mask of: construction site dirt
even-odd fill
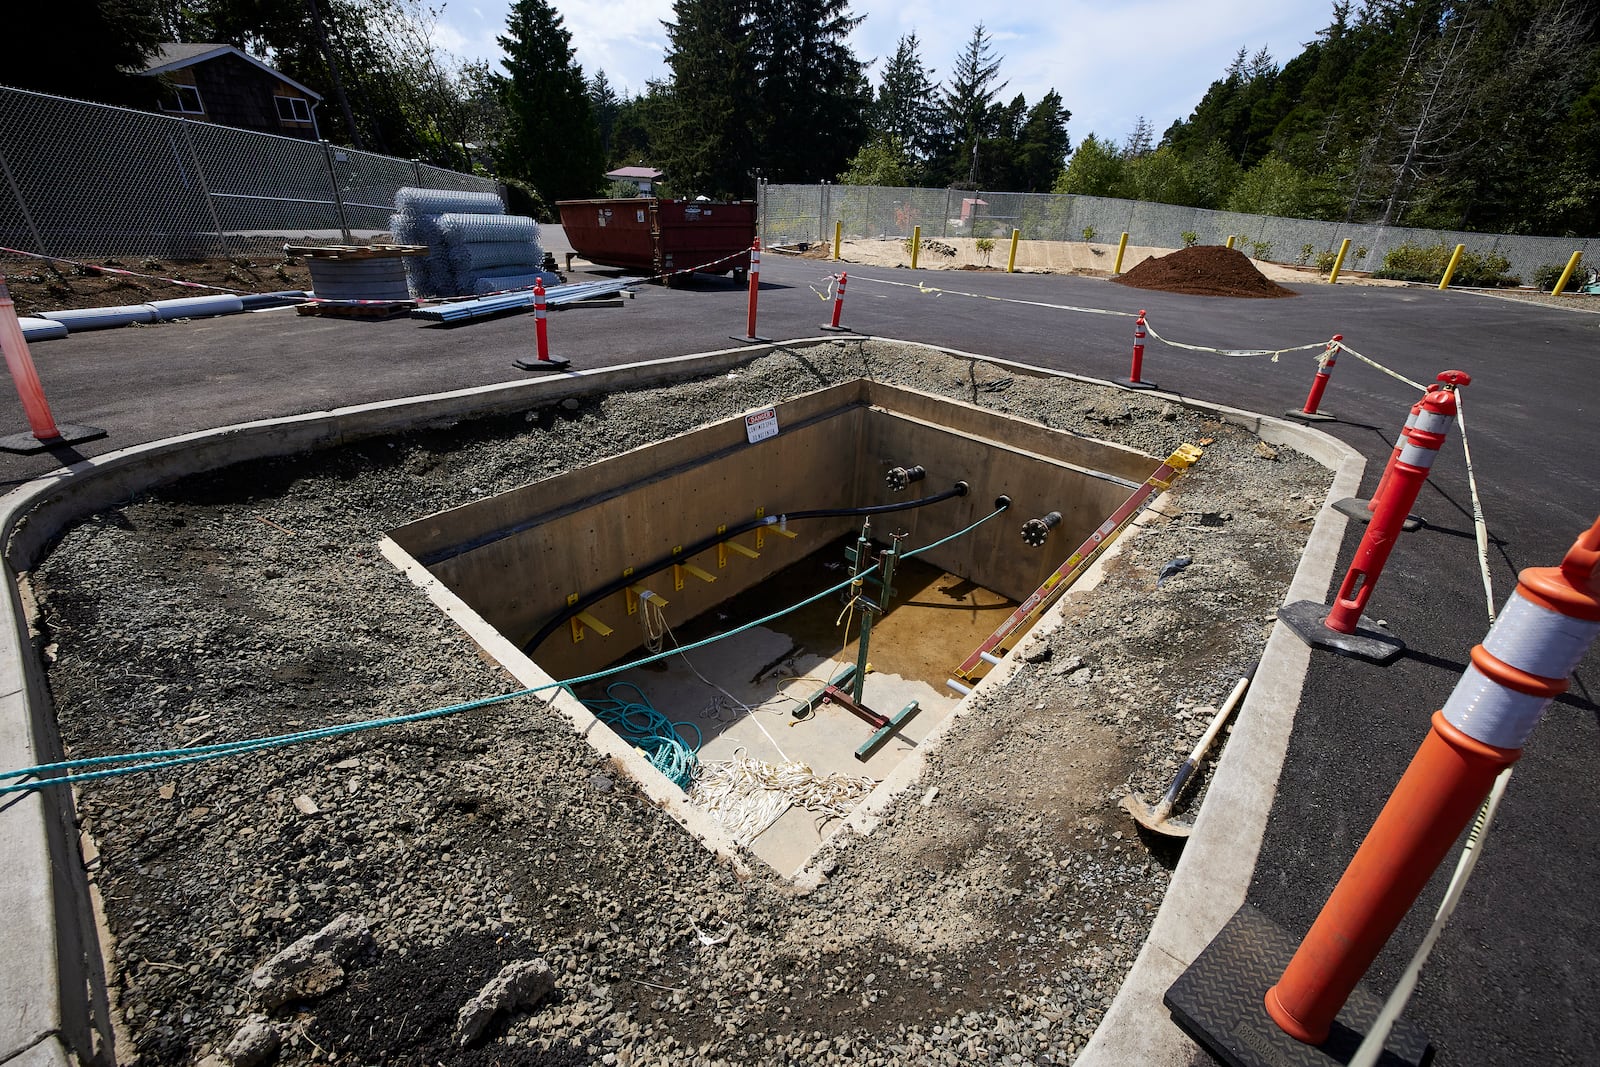
[[[279,1063],[867,1063],[1071,1062],[1095,1028],[1147,935],[1175,856],[1139,835],[1117,802],[1127,790],[1157,796],[1237,679],[1256,662],[1331,478],[1322,466],[1205,414],[1165,401],[883,342],[852,340],[769,355],[731,374],[553,408],[202,474],[143,496],[74,527],[30,576],[42,652],[68,756],[186,747],[444,707],[517,687],[377,551],[377,540],[395,525],[747,410],[753,388],[774,399],[865,375],[1162,455],[1186,441],[1205,451],[1146,524],[1129,530],[1099,587],[1070,603],[1063,627],[1025,647],[1022,670],[961,718],[871,836],[839,835],[824,847],[811,888],[712,856],[535,696],[425,722],[82,785],[77,803],[103,908],[122,1063],[177,1064],[218,1056],[254,1012],[282,1039]],[[343,915],[360,921],[374,941],[271,1010],[251,978],[257,966]],[[458,1013],[506,964],[540,958],[554,970],[554,992],[531,1007],[497,1015],[482,1036],[458,1046]],[[1194,563],[1156,586],[1162,567],[1183,555]]]

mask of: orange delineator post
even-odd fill
[[[536,347],[538,361],[550,362],[548,342],[546,292],[540,279],[536,279],[534,287]]]
[[[1336,363],[1337,352],[1342,341],[1342,334],[1335,334],[1328,343],[1322,356],[1319,361],[1319,366],[1304,405],[1299,414],[1303,416],[1319,416],[1318,408]]]
[[[1518,586],[1483,643],[1472,650],[1470,663],[1448,701],[1432,718],[1433,727],[1278,982],[1265,993],[1266,1011],[1284,1032],[1301,1041],[1318,1045],[1327,1039],[1333,1020],[1478,808],[1499,773],[1514,761],[1552,700],[1567,689],[1570,675],[1600,634],[1600,522],[1600,517],[1573,545],[1558,568],[1530,568],[1520,573]]]
[[[753,240],[750,256],[749,274],[747,338],[756,339],[757,306],[758,300],[760,265],[760,240],[758,235]]]
[[[1141,309],[1136,317],[1130,375],[1128,379],[1119,381],[1118,384],[1139,389],[1155,389],[1155,384],[1143,381],[1141,377],[1146,335],[1146,311]]]
[[[1470,377],[1461,372],[1452,372],[1455,382],[1432,389],[1423,399],[1415,424],[1405,435],[1406,443],[1393,467],[1381,499],[1375,495],[1375,511],[1324,624],[1330,629],[1346,635],[1355,633],[1358,621],[1435,459],[1446,438],[1446,431],[1457,413],[1453,388],[1470,383]]]
[[[4,277],[0,275],[0,347],[22,403],[33,436],[37,441],[50,442],[59,440],[62,435],[53,418],[24,336]]]
[[[550,356],[548,338],[546,293],[541,279],[536,279],[533,289],[535,319],[536,359],[531,361],[519,359],[512,364],[519,369],[543,371],[563,371],[570,368],[570,360]]]
[[[847,272],[841,272],[837,288],[830,326],[836,329],[840,328],[840,321],[846,288],[847,278]]]

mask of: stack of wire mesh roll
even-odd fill
[[[505,215],[501,200],[492,193],[444,191],[406,187],[398,190],[389,230],[398,243],[427,245],[428,256],[407,258],[408,281],[414,296],[443,297],[486,293],[531,286],[538,279],[549,285],[560,283],[558,276],[539,270],[544,257],[536,222],[532,218]]]

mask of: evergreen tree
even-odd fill
[[[1072,115],[1064,106],[1060,95],[1052,88],[1028,113],[1018,138],[1017,157],[1018,189],[1027,192],[1046,192],[1051,190],[1064,170],[1071,146],[1066,127]]]
[[[756,100],[758,157],[769,180],[811,182],[838,174],[867,138],[866,115],[873,99],[863,64],[848,46],[847,36],[863,19],[848,12],[849,0],[771,0],[761,6],[752,37],[758,90]]]
[[[502,63],[506,73],[497,79],[507,116],[507,128],[499,146],[498,159],[503,173],[530,183],[549,204],[559,199],[588,197],[600,190],[603,168],[599,137],[582,70],[575,59],[570,37],[559,14],[544,0],[516,0],[508,19],[506,35],[496,38],[506,55]]]
[[[1007,83],[996,81],[1003,57],[992,56],[992,40],[980,21],[975,27],[972,37],[957,58],[940,102],[941,149],[933,160],[936,172],[948,182],[975,189],[978,182],[982,138],[992,133],[994,99]]]
[[[587,84],[587,91],[595,118],[600,139],[602,159],[609,163],[615,162],[612,152],[614,131],[622,103],[612,87],[603,70],[599,70]]]
[[[100,102],[124,104],[152,104],[160,87],[154,80],[139,76],[165,36],[150,4],[139,0],[64,0],[58,3],[26,2],[7,4],[6,27],[10,44],[0,76],[0,84]]]
[[[909,174],[919,169],[931,154],[933,133],[936,125],[936,99],[937,87],[919,54],[920,43],[914,32],[899,38],[894,56],[885,65],[872,113],[871,124],[873,136],[899,146],[903,168]]]
[[[753,27],[753,0],[673,0],[675,21],[666,24],[668,43],[666,61],[671,73],[671,89],[657,135],[663,168],[681,195],[749,196],[753,188],[750,174],[760,158],[756,143],[757,67]]]

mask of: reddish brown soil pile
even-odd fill
[[[1271,298],[1295,296],[1293,291],[1271,281],[1261,274],[1242,252],[1221,246],[1196,246],[1175,251],[1163,257],[1147,259],[1112,281],[1137,288],[1184,294],[1254,298]]]
[[[0,256],[0,274],[5,277],[19,315],[35,315],[44,311],[143,304],[149,301],[211,295],[228,291],[253,293],[310,289],[309,272],[302,259],[286,259],[281,254],[185,261],[164,261],[137,257],[97,258],[91,262],[47,261]],[[118,268],[152,277],[134,277],[100,272],[99,266]],[[211,290],[171,284],[161,279],[175,279],[219,287]]]

